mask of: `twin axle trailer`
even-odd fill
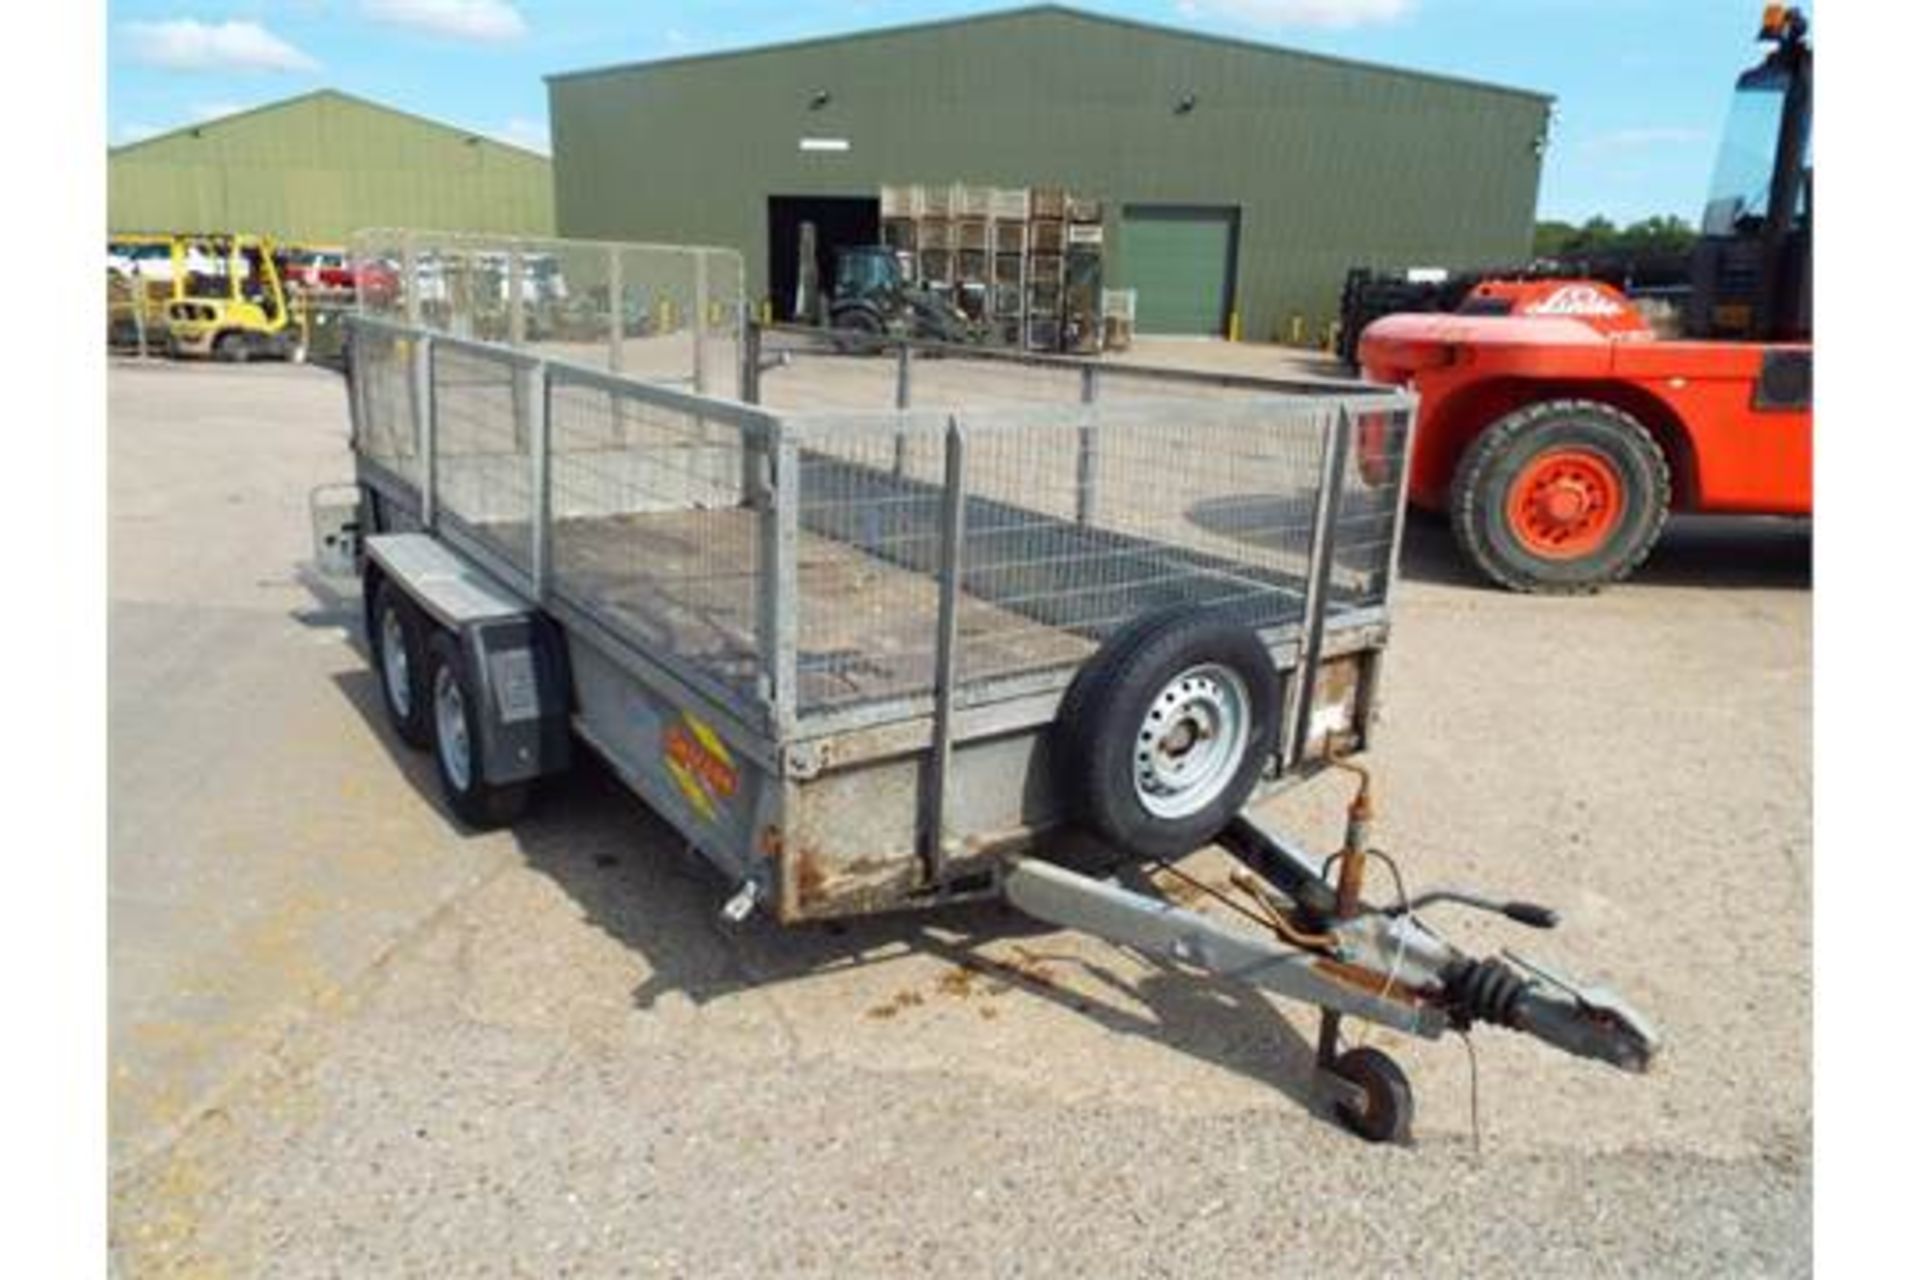
[[[512,822],[537,784],[589,749],[727,879],[730,920],[762,911],[787,924],[999,896],[1032,916],[1320,1007],[1323,1092],[1340,1122],[1369,1139],[1404,1138],[1412,1112],[1406,1077],[1378,1048],[1340,1049],[1340,1020],[1350,1015],[1429,1037],[1492,1021],[1629,1070],[1645,1070],[1657,1046],[1652,1028],[1618,997],[1514,957],[1474,959],[1442,940],[1417,913],[1441,897],[1547,928],[1551,911],[1459,894],[1368,901],[1368,794],[1362,781],[1344,848],[1324,865],[1248,812],[1261,799],[1330,767],[1358,770],[1379,706],[1414,403],[1404,392],[1350,381],[1245,378],[889,339],[850,346],[816,330],[754,325],[738,302],[739,258],[725,250],[565,244],[581,294],[603,291],[609,329],[605,343],[528,343],[525,316],[507,315],[499,341],[406,295],[352,321],[349,369],[356,493],[319,518],[323,552],[361,572],[369,647],[394,731],[432,753],[450,808],[473,826]],[[1125,887],[1091,867],[1172,861],[1211,843],[1237,858],[1238,923]],[[670,280],[687,295],[643,309],[680,325],[628,323],[633,284]],[[412,279],[419,243],[402,237],[401,278]]]

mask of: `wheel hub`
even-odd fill
[[[1251,733],[1250,700],[1245,684],[1235,671],[1216,664],[1204,664],[1178,674],[1154,698],[1136,734],[1134,780],[1136,797],[1149,812],[1160,818],[1181,818],[1203,809],[1227,788],[1239,766]]]
[[[1527,552],[1549,559],[1566,559],[1586,555],[1600,548],[1619,526],[1624,516],[1624,485],[1614,462],[1600,454],[1586,449],[1554,449],[1531,460],[1516,477],[1508,496],[1508,525]]]
[[[433,693],[437,749],[448,779],[457,791],[464,792],[470,788],[472,775],[471,751],[464,708],[464,700],[459,684],[448,667],[440,666],[435,674]]]
[[[404,629],[396,611],[389,607],[381,617],[380,648],[381,664],[389,698],[394,708],[403,719],[412,714],[412,690]]]

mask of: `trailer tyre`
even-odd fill
[[[1514,591],[1535,593],[1587,593],[1626,577],[1649,556],[1669,511],[1671,480],[1665,457],[1647,429],[1629,413],[1595,401],[1555,400],[1526,406],[1497,420],[1477,437],[1460,461],[1451,490],[1451,517],[1456,543],[1489,579]]]
[[[367,643],[389,722],[402,741],[418,749],[429,746],[432,734],[426,674],[426,623],[410,600],[382,576],[373,586],[367,617]]]
[[[427,681],[436,768],[447,803],[465,824],[483,830],[510,824],[524,813],[531,795],[530,783],[495,784],[486,781],[481,757],[478,715],[479,700],[462,651],[452,635],[441,630],[428,641]]]
[[[1410,1138],[1414,1107],[1411,1084],[1394,1059],[1378,1049],[1368,1046],[1353,1049],[1341,1054],[1328,1068],[1332,1074],[1360,1088],[1367,1098],[1362,1108],[1343,1101],[1334,1104],[1334,1115],[1341,1125],[1366,1141],[1378,1143],[1406,1143]]]
[[[1250,627],[1188,608],[1150,614],[1115,633],[1082,668],[1061,704],[1055,741],[1061,793],[1074,819],[1124,854],[1145,859],[1178,857],[1211,841],[1245,804],[1276,747],[1280,714],[1279,686],[1266,648]]]

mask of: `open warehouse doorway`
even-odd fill
[[[794,301],[799,279],[800,225],[811,221],[816,229],[816,262],[821,290],[830,290],[835,249],[880,243],[880,209],[878,197],[776,195],[768,197],[768,281],[774,317],[782,321],[794,321]]]

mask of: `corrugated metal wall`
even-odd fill
[[[248,232],[313,243],[338,243],[361,227],[389,226],[552,235],[553,224],[551,166],[546,157],[327,90],[112,150],[109,154],[109,229],[113,231]]]
[[[1237,205],[1241,216],[1236,298],[1247,338],[1278,337],[1297,313],[1315,328],[1336,315],[1340,283],[1349,265],[1425,263],[1467,265],[1524,261],[1530,243],[1549,99],[1537,94],[1364,66],[1044,7],[960,22],[551,78],[557,227],[563,236],[713,242],[745,252],[755,292],[765,289],[767,195],[874,195],[880,182],[961,181],[1003,185],[1063,184],[1107,199],[1109,246],[1116,246],[1121,204]],[[846,139],[847,151],[801,151],[801,138]],[[1109,284],[1125,285],[1124,257],[1109,256]],[[1185,94],[1195,97],[1190,112],[1174,109]]]

